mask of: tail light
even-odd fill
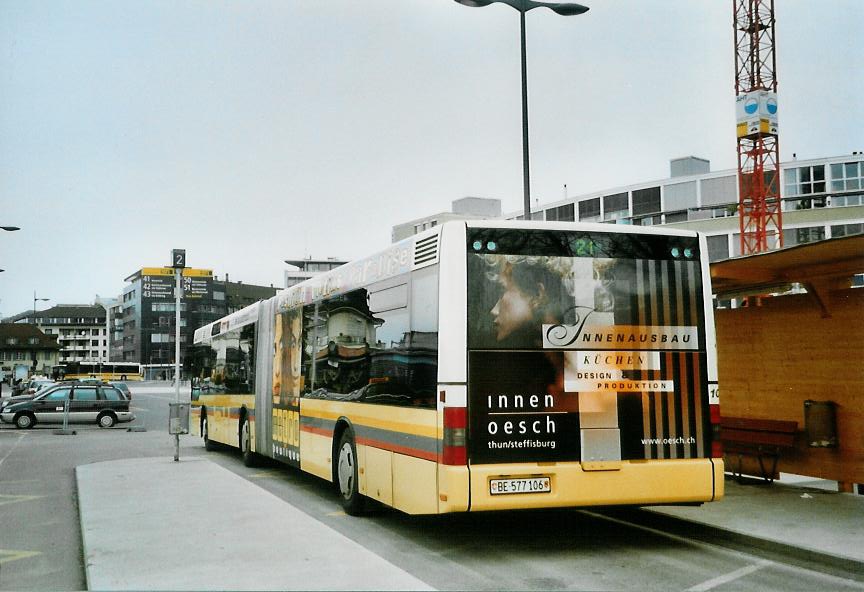
[[[710,420],[712,433],[711,448],[711,458],[723,458],[723,445],[722,440],[721,425],[720,404],[709,404],[710,416]]]
[[[467,465],[466,433],[467,417],[467,409],[464,407],[445,407],[443,421],[443,445],[441,463],[447,465]]]

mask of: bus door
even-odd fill
[[[261,316],[267,315],[272,338],[261,340],[263,344],[271,341],[274,345],[273,354],[269,356],[269,366],[272,373],[272,387],[269,392],[259,392],[259,402],[263,403],[261,410],[262,420],[270,423],[266,427],[262,426],[262,436],[268,436],[260,440],[269,450],[261,450],[265,454],[269,454],[273,458],[295,467],[300,467],[300,394],[302,390],[303,380],[301,368],[302,346],[302,308],[298,307],[286,311],[271,313],[268,305],[261,307]],[[268,382],[261,380],[262,389]],[[262,377],[267,370],[262,366]],[[263,320],[258,326],[264,326]]]

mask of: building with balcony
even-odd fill
[[[59,363],[75,361],[107,362],[109,358],[109,339],[106,322],[106,311],[102,304],[62,304],[40,311],[28,311],[3,320],[10,323],[34,325],[42,330],[46,335],[55,336],[60,347],[59,356]]]

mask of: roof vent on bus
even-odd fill
[[[414,265],[415,267],[436,262],[438,257],[438,244],[439,232],[432,235],[416,241],[414,252]]]

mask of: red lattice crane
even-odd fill
[[[779,145],[777,129],[777,83],[776,74],[774,0],[734,0],[735,58],[735,77],[737,132],[740,240],[742,256],[782,247],[782,214],[779,171]]]

